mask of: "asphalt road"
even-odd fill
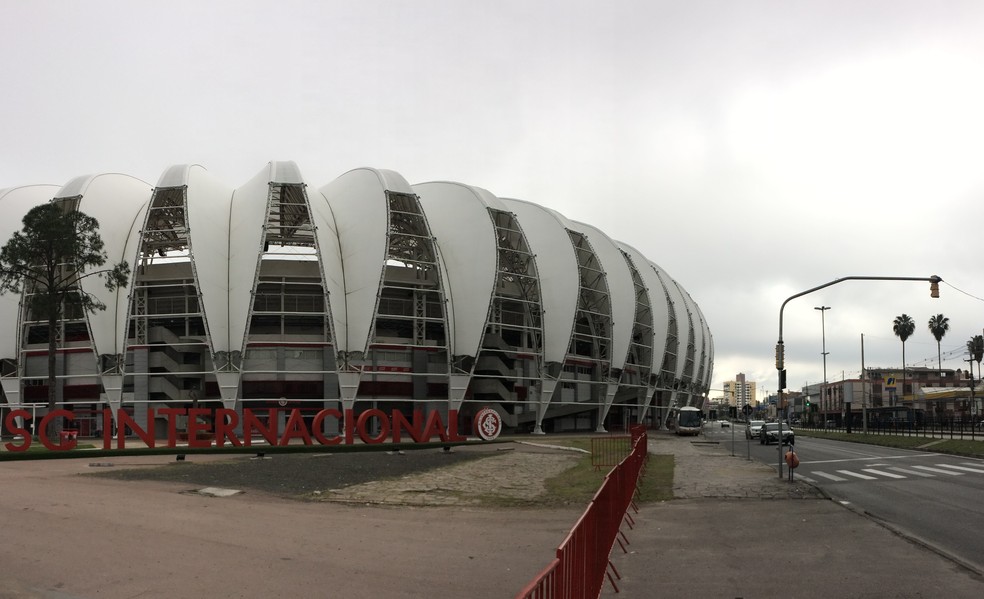
[[[832,499],[876,518],[891,528],[981,572],[984,568],[984,480],[984,460],[920,451],[907,450],[800,436],[794,445],[801,462],[795,473],[796,477],[817,486]],[[735,453],[778,468],[778,452],[775,445],[765,446],[754,440],[746,443],[743,428],[735,429]],[[731,446],[731,430],[712,428],[707,433]]]

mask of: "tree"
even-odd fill
[[[915,332],[915,323],[911,317],[904,313],[893,320],[893,331],[900,339],[902,343],[902,359],[903,363],[902,398],[904,402],[905,394],[906,373],[905,366],[905,341]]]
[[[941,346],[941,340],[949,329],[948,318],[941,314],[930,317],[928,322],[928,326],[931,333],[937,341],[938,349],[938,367],[940,377],[942,377]]]
[[[983,359],[984,361],[984,336],[980,335],[976,335],[967,342],[968,351],[972,359],[978,363],[978,379],[981,378],[980,366]]]
[[[56,360],[58,324],[64,315],[78,317],[107,308],[97,298],[82,290],[80,282],[89,277],[104,278],[106,289],[114,290],[127,284],[130,270],[126,261],[96,271],[106,263],[108,258],[98,231],[98,220],[77,210],[68,202],[52,202],[33,207],[23,218],[23,229],[14,233],[0,251],[0,294],[11,293],[23,294],[22,301],[34,320],[47,320],[48,361],[48,413],[56,410]],[[60,419],[56,419],[48,434],[55,441],[61,431]]]
[[[971,370],[971,380],[973,383],[973,371],[972,362],[975,361],[978,363],[978,379],[982,378],[981,377],[980,367],[982,359],[984,359],[984,336],[980,335],[977,335],[972,337],[968,340],[966,345],[970,359],[966,361],[971,362],[970,368]]]
[[[970,394],[971,402],[971,414],[973,417],[973,407],[976,403],[974,396],[975,387],[973,373],[973,361],[978,362],[978,379],[981,379],[981,362],[984,357],[984,336],[980,335],[975,335],[967,343],[971,374]]]

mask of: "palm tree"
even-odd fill
[[[938,361],[939,375],[942,379],[941,350],[941,340],[949,329],[948,318],[941,314],[930,317],[928,323],[928,327],[931,333],[937,341],[938,349]]]
[[[902,383],[902,398],[904,402],[905,394],[906,373],[905,366],[905,341],[915,332],[915,323],[911,317],[904,313],[893,320],[893,331],[895,335],[899,337],[902,343],[903,378]]]
[[[984,336],[980,335],[976,335],[967,341],[967,347],[970,358],[971,382],[970,386],[971,410],[971,416],[973,419],[973,412],[976,402],[974,395],[975,386],[974,383],[972,360],[978,362],[978,379],[981,379],[981,362],[984,357]]]
[[[978,364],[978,379],[982,378],[980,369],[982,360],[984,360],[984,336],[980,335],[975,335],[968,343],[968,348],[972,357]]]

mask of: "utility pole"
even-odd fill
[[[831,309],[830,307],[822,305],[818,307],[814,307],[814,309],[820,311],[822,324],[822,346],[823,368],[823,385],[821,388],[821,406],[825,405],[824,400],[823,399],[826,393],[827,380],[826,363],[826,358],[828,354],[825,348],[825,319],[824,315],[827,310]],[[846,432],[850,433],[849,427]]]
[[[868,397],[867,392],[867,380],[864,355],[864,334],[861,332],[861,373],[862,395],[862,407],[863,429],[863,433],[867,434],[868,430],[867,409],[867,401]]]

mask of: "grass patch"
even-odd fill
[[[561,474],[546,481],[547,492],[541,503],[549,505],[587,505],[598,491],[606,474],[611,471],[611,467],[593,468],[590,452],[579,459],[576,464]],[[674,460],[673,455],[650,455],[639,484],[638,502],[651,502],[672,499]],[[576,439],[552,439],[553,444],[575,447],[588,451],[592,448],[590,438],[578,438]]]
[[[803,429],[797,429],[797,434],[806,437],[820,438],[905,449],[911,449],[980,458],[984,458],[984,440],[954,439],[935,439],[931,437],[871,434],[838,432]]]
[[[27,451],[14,452],[6,451],[0,442],[0,462],[10,460],[69,459],[82,457],[103,459],[112,457],[135,456],[219,454],[246,455],[260,453],[271,454],[316,453],[348,453],[406,451],[474,444],[501,444],[509,441],[501,439],[492,441],[462,441],[450,442],[436,441],[420,443],[408,442],[391,442],[372,444],[356,443],[352,444],[324,445],[316,443],[309,445],[299,444],[279,445],[257,444],[249,446],[234,446],[230,444],[200,448],[184,446],[168,446],[164,440],[159,440],[160,445],[152,449],[138,443],[122,449],[101,449],[101,446],[80,442],[75,449],[63,451],[51,451],[45,448],[39,443],[33,443]]]
[[[673,499],[674,455],[658,455],[650,454],[639,488],[639,501],[644,503],[662,501]]]
[[[16,446],[21,446],[25,443],[23,439],[18,439],[14,440],[4,439],[0,442],[0,454],[3,454],[0,460],[5,458],[10,459],[16,459],[19,454],[31,453],[35,454],[39,453],[66,454],[64,457],[79,457],[66,455],[77,450],[93,450],[96,446],[90,443],[84,442],[77,442],[76,447],[71,450],[63,451],[53,451],[44,446],[41,440],[36,437],[32,437],[31,445],[25,450],[17,451],[13,451],[6,449],[5,444],[10,443]]]

